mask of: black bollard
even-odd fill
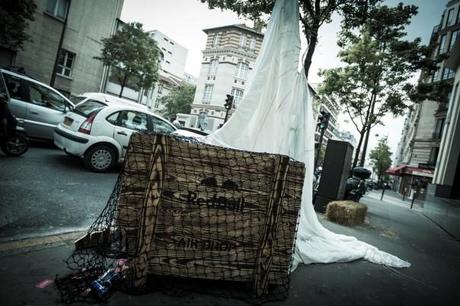
[[[380,200],[382,201],[384,196],[385,190],[386,190],[385,185],[382,191],[381,198]]]

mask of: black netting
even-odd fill
[[[168,294],[181,296],[190,292],[201,292],[242,299],[256,303],[287,298],[289,286],[289,277],[304,176],[304,165],[285,156],[235,150],[203,144],[193,139],[157,134],[133,134],[123,167],[109,201],[86,235],[76,242],[74,252],[66,262],[75,273],[56,281],[63,301],[68,303],[79,301],[95,302],[107,298],[113,290],[123,290],[130,293],[141,293],[158,290]]]

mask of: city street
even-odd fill
[[[83,168],[80,160],[68,156],[49,145],[34,145],[22,158],[0,157],[1,230],[0,257],[3,263],[0,281],[5,284],[0,292],[0,299],[4,305],[47,305],[60,303],[54,286],[39,290],[34,286],[44,279],[53,278],[57,274],[62,276],[69,272],[63,262],[73,250],[73,235],[48,235],[84,230],[95,218],[104,206],[116,179],[118,169],[109,174],[98,174],[90,172]],[[321,223],[334,232],[354,236],[379,248],[411,262],[412,266],[407,269],[393,269],[360,260],[350,263],[302,265],[293,273],[289,299],[277,305],[335,305],[339,304],[354,305],[360,304],[375,305],[450,305],[459,298],[456,288],[458,276],[460,247],[458,243],[421,213],[417,205],[411,211],[409,201],[401,201],[390,190],[380,202],[380,191],[371,191],[360,201],[369,206],[368,219],[362,226],[348,227],[335,224],[318,215]],[[156,293],[134,297],[117,292],[110,300],[110,305],[143,305],[154,299],[164,304],[186,305],[193,303],[204,305],[243,305],[240,301],[222,299],[206,295],[190,294],[183,298]],[[30,244],[4,241],[34,236]]]
[[[111,192],[117,177],[118,168],[111,173],[101,174],[91,172],[84,168],[81,160],[67,155],[50,144],[34,143],[26,154],[17,158],[8,157],[0,152],[0,240],[15,240],[28,237],[42,236],[78,230],[89,226],[97,216],[104,206]]]

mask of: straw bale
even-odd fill
[[[326,210],[326,215],[327,219],[333,222],[340,224],[349,226],[361,224],[364,222],[367,212],[367,206],[363,204],[352,201],[333,201],[328,204]]]

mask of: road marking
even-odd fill
[[[0,244],[0,252],[2,252],[20,249],[29,248],[37,246],[52,245],[59,244],[63,244],[69,241],[78,239],[86,233],[86,231],[77,231],[79,232],[74,232],[56,235],[42,237],[25,239],[5,242]]]

